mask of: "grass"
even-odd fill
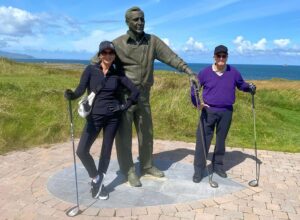
[[[67,67],[49,65],[17,63],[0,57],[0,155],[13,150],[21,150],[39,145],[43,145],[70,140],[70,126],[67,108],[67,103],[63,97],[63,91],[67,88],[75,88],[79,80],[82,68]],[[276,79],[267,81],[254,81],[258,88],[256,97],[256,107],[257,143],[258,149],[292,152],[300,152],[300,82],[285,80]],[[189,83],[187,77],[174,73],[158,71],[155,75],[155,82],[151,94],[151,103],[154,126],[154,136],[158,139],[179,140],[191,142],[195,142],[195,132],[198,120],[198,112],[191,106],[189,98]],[[251,95],[238,91],[234,111],[233,120],[227,141],[227,146],[248,148],[253,146],[253,119],[251,109]],[[73,105],[75,132],[75,136],[79,137],[85,120],[78,117],[76,113],[77,101],[73,101]]]

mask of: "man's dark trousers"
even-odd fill
[[[216,144],[214,152],[212,159],[212,164],[214,169],[218,169],[218,168],[223,166],[223,161],[225,153],[225,141],[231,124],[232,116],[232,111],[230,110],[220,111],[216,111],[210,110],[206,108],[203,108],[200,119],[202,123],[204,134],[204,140],[205,144],[206,156],[207,157],[209,149],[214,132],[216,127]],[[201,123],[199,123],[196,135],[197,136],[194,163],[195,172],[202,171],[204,167],[205,169],[206,163],[203,150],[203,145],[200,131],[200,127]]]

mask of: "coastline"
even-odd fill
[[[239,70],[245,80],[275,80],[280,81],[289,80],[294,81],[292,80],[300,81],[300,66],[268,65],[254,65],[234,64],[230,64]],[[65,70],[77,70],[82,71],[88,63],[87,61],[83,61],[83,63],[75,63],[53,62],[30,62],[30,64],[46,66],[48,68],[55,68]],[[174,72],[179,73],[176,69],[169,67],[165,64],[161,63],[155,63],[154,70],[155,72],[160,71]],[[194,65],[196,66],[191,66],[192,70],[197,73],[203,68],[211,64],[202,64],[188,64],[190,65]],[[296,70],[288,70],[287,74],[280,72],[288,68],[293,68]]]

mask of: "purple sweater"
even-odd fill
[[[235,102],[235,89],[236,87],[240,90],[247,92],[249,91],[249,84],[244,81],[240,73],[233,67],[228,64],[226,70],[222,76],[218,76],[212,69],[212,66],[207,67],[201,71],[198,75],[198,79],[200,83],[201,87],[203,87],[203,102],[207,104],[211,107],[209,109],[217,111],[233,110],[233,105]]]

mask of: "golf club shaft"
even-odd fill
[[[256,179],[258,182],[259,178],[259,166],[258,161],[257,148],[256,131],[256,114],[255,109],[254,94],[252,94],[252,104],[253,120],[253,125],[254,141],[254,145],[256,164]]]
[[[76,195],[77,205],[79,209],[78,189],[77,174],[76,160],[75,151],[74,134],[73,120],[72,107],[71,100],[69,100],[69,110],[70,122],[71,136],[73,151],[74,167],[75,177],[76,191]]]
[[[207,162],[207,158],[206,153],[207,155],[206,149],[204,137],[203,124],[201,118],[201,108],[200,110],[201,104],[199,102],[200,98],[199,100],[199,94],[197,90],[195,88],[194,92],[196,97],[196,103],[197,109],[199,113],[199,122],[200,134],[201,138],[202,146],[203,151],[205,160],[205,166],[207,173],[209,177],[209,182],[211,186],[212,184],[212,173],[211,175],[208,169]]]

